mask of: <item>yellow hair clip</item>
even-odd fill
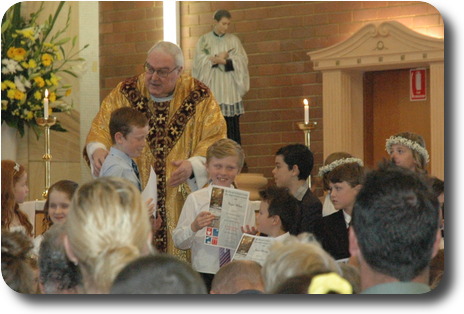
[[[314,276],[312,280],[308,289],[308,294],[326,294],[332,291],[339,294],[352,294],[353,292],[351,284],[345,279],[333,272],[330,273],[322,274]]]

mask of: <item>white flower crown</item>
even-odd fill
[[[17,163],[16,162],[14,167],[13,167],[16,172],[19,172],[20,170],[20,165]]]
[[[356,163],[362,167],[364,165],[362,160],[358,158],[355,158],[351,157],[349,158],[345,158],[336,160],[333,162],[325,166],[319,168],[319,172],[318,175],[322,177],[324,174],[331,171],[337,167],[344,164],[351,163]]]
[[[391,136],[386,142],[386,150],[390,155],[392,150],[391,146],[397,144],[405,146],[415,151],[421,155],[424,159],[427,164],[429,161],[429,154],[427,150],[419,144],[416,142],[403,137],[397,136]]]

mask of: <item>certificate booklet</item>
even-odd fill
[[[244,226],[248,213],[249,192],[241,190],[230,188],[216,186],[212,186],[210,200],[209,210],[215,217],[211,226],[206,227],[205,244],[224,248],[235,249],[239,242],[242,234],[241,227]]]
[[[155,204],[155,211],[153,212],[153,216],[156,220],[157,214],[157,177],[155,172],[151,166],[150,168],[150,176],[146,186],[144,190],[142,191],[141,196],[144,203],[146,203],[147,200],[151,198],[154,200],[151,202]]]
[[[274,243],[275,238],[266,237],[258,236],[247,234],[243,234],[238,245],[235,253],[232,259],[235,260],[252,260],[257,262],[262,266],[266,258],[269,253],[269,247]]]

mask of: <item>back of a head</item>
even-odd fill
[[[430,177],[429,180],[429,184],[430,184],[435,197],[438,198],[440,195],[441,194],[445,192],[445,190],[444,181],[436,177]]]
[[[300,144],[292,144],[283,147],[279,149],[276,153],[276,155],[282,155],[284,161],[288,166],[290,171],[294,165],[297,165],[300,172],[298,176],[298,180],[306,180],[309,176],[313,168],[314,162],[314,158],[313,154],[306,145]]]
[[[297,237],[292,236],[283,242],[275,242],[271,247],[270,252],[263,265],[262,273],[265,283],[265,288],[266,292],[270,292],[275,291],[280,284],[287,279],[298,275],[309,274],[320,272],[334,272],[341,275],[340,268],[335,260],[325,251],[322,248],[312,235],[307,234],[301,234]]]
[[[430,188],[421,176],[409,170],[385,163],[380,165],[379,169],[368,174],[363,187],[357,196],[353,211],[352,224],[363,259],[373,270],[397,279],[401,281],[409,281],[419,275],[429,265],[438,231],[438,202],[431,192]]]
[[[350,294],[354,293],[350,282],[334,272],[322,271],[318,271],[311,274],[305,274],[291,277],[282,282],[272,294]]]
[[[12,232],[2,231],[1,238],[1,270],[3,278],[6,284],[13,290],[20,293],[29,294],[37,293],[36,279],[34,269],[34,264],[30,256],[31,251],[33,247],[32,241],[23,232]]]
[[[158,254],[138,258],[130,263],[119,272],[114,281],[110,293],[113,294],[207,294],[206,287],[200,275],[188,264],[174,257],[167,254]]]
[[[121,268],[131,261],[150,249],[148,242],[151,229],[147,215],[147,211],[141,199],[140,193],[132,183],[125,179],[113,177],[102,177],[82,185],[74,196],[68,218],[65,224],[66,231],[72,251],[78,260],[80,268],[84,269],[89,278],[84,278],[84,282],[93,286],[85,288],[95,289],[101,292],[107,292],[114,278]]]
[[[211,287],[211,293],[218,294],[235,294],[244,290],[253,290],[264,291],[264,284],[261,272],[262,268],[260,264],[254,261],[242,260],[235,260],[220,268],[218,272],[214,276]]]
[[[68,259],[64,248],[63,239],[65,232],[64,226],[61,224],[55,224],[48,231],[44,233],[42,242],[40,246],[38,263],[39,265],[39,281],[42,287],[44,294],[53,294],[68,293],[72,292],[77,293],[82,283],[82,277],[79,268]]]

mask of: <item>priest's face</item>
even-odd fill
[[[160,98],[169,96],[173,94],[177,81],[183,68],[176,65],[174,57],[162,51],[154,50],[147,58],[145,66],[145,81],[149,92],[152,96]]]

